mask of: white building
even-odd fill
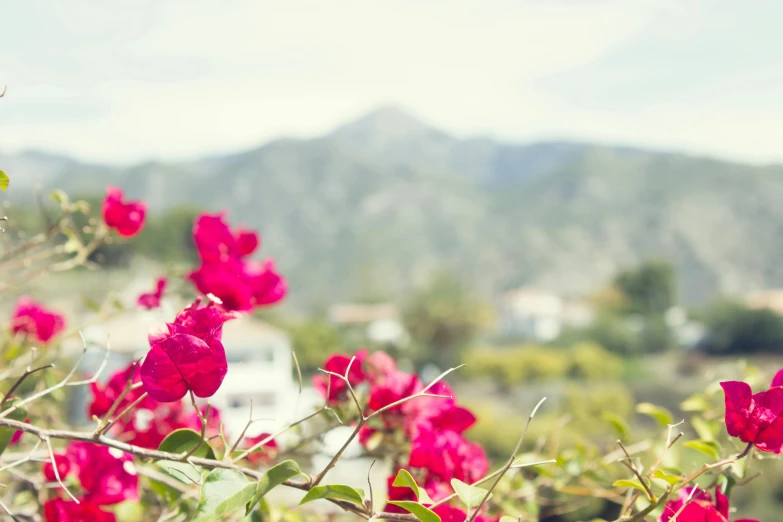
[[[503,296],[500,313],[502,330],[509,335],[520,336],[543,342],[551,341],[558,337],[564,327],[569,326],[579,327],[588,325],[594,318],[594,310],[583,301],[565,300],[556,294],[540,289],[529,287],[523,287],[507,293]]]

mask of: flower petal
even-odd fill
[[[752,442],[757,434],[757,428],[750,421],[750,412],[752,408],[752,391],[750,387],[747,383],[736,381],[720,382],[725,394],[725,423],[727,427],[728,434],[734,437],[738,437],[744,442]]]
[[[166,352],[161,346],[162,342],[152,346],[140,368],[141,379],[145,389],[149,395],[159,402],[172,402],[180,400],[187,393],[188,385],[174,363]]]

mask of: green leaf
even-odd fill
[[[703,395],[698,394],[691,397],[687,399],[680,404],[680,409],[684,412],[692,412],[705,411],[709,409],[710,405]]]
[[[301,474],[300,468],[296,462],[292,460],[285,460],[270,468],[266,471],[259,481],[254,495],[251,501],[246,508],[246,515],[250,513],[253,509],[269,491],[291,478]]]
[[[602,420],[609,422],[614,428],[617,434],[620,439],[626,439],[630,432],[630,428],[626,421],[623,418],[616,414],[611,412],[603,412],[601,416]]]
[[[642,492],[648,497],[646,489],[636,480],[632,480],[622,479],[624,480],[619,480],[613,483],[613,487],[622,487],[633,488],[638,490]]]
[[[714,433],[712,429],[706,421],[699,417],[694,417],[691,421],[691,425],[696,432],[700,439],[706,441],[715,441]]]
[[[710,456],[716,459],[719,458],[720,452],[720,446],[714,441],[695,440],[693,441],[688,441],[684,443],[684,446],[695,450]]]
[[[200,433],[190,429],[178,429],[169,434],[161,443],[157,450],[181,455],[190,452],[194,447],[200,443],[201,437]],[[187,462],[181,462],[162,460],[155,463],[181,482],[189,483],[199,477],[194,477],[194,473],[200,474],[200,469]],[[191,456],[210,459],[215,459],[215,453],[206,441]]]
[[[452,479],[451,484],[460,499],[466,506],[468,510],[479,506],[484,498],[487,494],[488,490],[467,484],[457,479]],[[488,500],[492,497],[491,493],[487,499]]]
[[[668,474],[662,470],[658,468],[653,474],[653,478],[654,478],[666,481],[669,485],[674,485],[683,480],[679,475]]]
[[[0,428],[0,454],[2,454],[10,443],[13,436],[17,430],[10,428]],[[28,411],[26,406],[22,406],[7,415],[7,418],[21,422],[24,422],[28,416]],[[3,411],[13,407],[23,400],[19,398],[15,398],[6,402]],[[0,395],[0,400],[5,397],[1,394]]]
[[[418,501],[419,502],[425,504],[432,504],[434,503],[425,490],[419,487],[415,481],[415,480],[408,471],[404,469],[400,469],[393,483],[393,486],[407,487],[413,491]]]
[[[441,518],[439,516],[429,509],[416,502],[410,501],[389,501],[389,503],[395,505],[404,509],[415,516],[420,522],[441,522]]]
[[[309,490],[300,503],[300,505],[315,500],[327,498],[343,500],[355,503],[364,507],[364,490],[345,485],[325,485],[323,486],[316,486]]]
[[[208,474],[202,486],[201,493],[201,498],[192,522],[212,522],[219,519],[224,515],[232,512],[247,504],[254,496],[256,489],[256,484],[252,482],[240,471],[215,468]]]
[[[92,313],[100,313],[101,305],[96,301],[86,296],[82,296],[82,301],[83,305]]]
[[[658,421],[663,427],[673,423],[673,416],[667,409],[650,403],[639,403],[636,407],[637,414],[638,413],[652,417]]]
[[[0,190],[4,191],[8,188],[10,180],[9,176],[2,170],[0,170]]]

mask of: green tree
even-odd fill
[[[619,272],[613,283],[623,296],[624,311],[631,314],[640,314],[646,317],[662,315],[676,303],[677,295],[676,273],[673,266],[669,262],[654,260],[649,260],[635,268]]]
[[[752,309],[741,303],[725,299],[714,302],[702,315],[706,330],[705,337],[701,344],[703,349],[708,353],[725,355],[732,354],[749,354],[761,352],[783,352],[783,319],[772,311],[767,309]]]
[[[297,357],[301,370],[306,373],[314,373],[319,367],[323,367],[324,362],[330,354],[344,351],[342,338],[338,330],[323,319],[315,317],[311,317],[303,321],[288,325],[287,329],[291,336],[292,345]]]
[[[404,324],[414,343],[420,346],[417,355],[421,360],[433,362],[443,367],[454,366],[460,359],[460,351],[470,343],[477,331],[491,320],[489,309],[474,295],[463,281],[449,272],[440,272],[435,275],[426,286],[414,294],[403,309]]]

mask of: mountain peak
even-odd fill
[[[333,135],[339,139],[349,141],[354,144],[375,149],[383,149],[400,143],[423,138],[440,137],[445,137],[445,134],[429,126],[405,109],[394,105],[388,105],[376,109],[354,121],[346,124],[335,130]]]

